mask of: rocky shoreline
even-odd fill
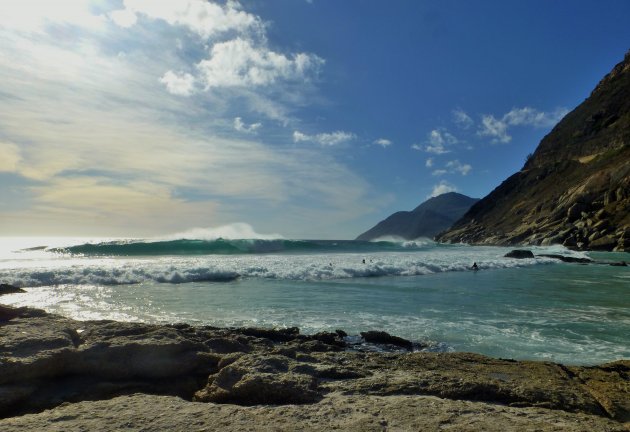
[[[553,363],[495,359],[471,353],[414,352],[412,343],[383,332],[364,332],[362,341],[390,348],[389,352],[358,351],[351,347],[342,331],[303,336],[297,328],[281,329],[193,327],[186,324],[160,325],[106,321],[77,321],[29,308],[4,307],[0,325],[0,430],[209,430],[317,430],[337,428],[343,430],[396,430],[453,428],[459,430],[627,430],[630,426],[630,360],[624,360],[593,367],[567,366]]]

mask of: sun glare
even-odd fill
[[[58,0],[54,1],[38,0],[10,0],[0,2],[0,26],[26,31],[36,32],[42,29],[46,24],[69,24],[84,27],[88,27],[93,30],[100,28],[104,22],[104,18],[91,12],[92,1],[84,0]]]

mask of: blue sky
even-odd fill
[[[206,2],[202,0],[4,0],[0,4],[0,235],[156,236],[229,225],[244,236],[275,233],[290,238],[353,238],[396,210],[409,210],[431,196],[453,190],[475,197],[484,196],[523,165],[525,158],[560,118],[586,98],[597,83],[630,49],[630,2],[623,0],[591,1],[457,1],[295,0]]]

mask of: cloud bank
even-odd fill
[[[295,106],[304,104],[301,98],[325,61],[314,54],[281,52],[281,46],[270,50],[266,23],[233,0],[222,4],[198,0],[157,1],[135,0],[97,2],[66,0],[51,2],[1,2],[0,7],[0,92],[3,96],[0,113],[0,173],[7,178],[0,191],[17,196],[0,209],[0,234],[145,235],[182,230],[192,226],[217,226],[237,220],[256,221],[256,229],[274,232],[280,211],[287,235],[316,235],[369,210],[368,185],[362,178],[317,146],[293,146],[291,133],[286,130],[284,141],[277,139]],[[339,131],[302,136],[325,147],[355,139],[355,134]],[[263,136],[261,125],[265,117],[280,121],[274,130]]]

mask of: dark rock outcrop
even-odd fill
[[[583,258],[567,256],[555,254],[540,254],[536,256],[543,257],[545,257],[559,260],[563,262],[574,263],[586,264],[593,263],[593,260],[592,260],[588,258]]]
[[[516,249],[518,250],[513,250],[509,252],[504,257],[520,259],[530,258],[534,258],[534,254],[529,250],[520,250]]]
[[[357,240],[367,241],[388,236],[398,237],[408,240],[416,239],[421,237],[432,238],[437,234],[449,227],[465,213],[478,199],[468,197],[458,193],[450,192],[429,199],[411,211],[401,211],[393,214],[369,230],[358,236]]]
[[[478,244],[512,245],[523,244],[542,245],[559,244],[578,250],[630,251],[630,52],[597,86],[586,100],[562,119],[542,141],[520,171],[511,176],[487,196],[472,206],[468,212],[448,230],[436,238],[443,242],[462,242]]]
[[[25,293],[26,291],[18,287],[13,286],[13,285],[6,284],[2,283],[4,284],[0,284],[0,295],[10,294],[19,293]]]
[[[362,332],[360,333],[363,339],[367,342],[371,343],[387,345],[391,345],[403,348],[409,351],[413,351],[413,344],[411,341],[395,336],[393,336],[386,332],[382,331],[373,331]]]

